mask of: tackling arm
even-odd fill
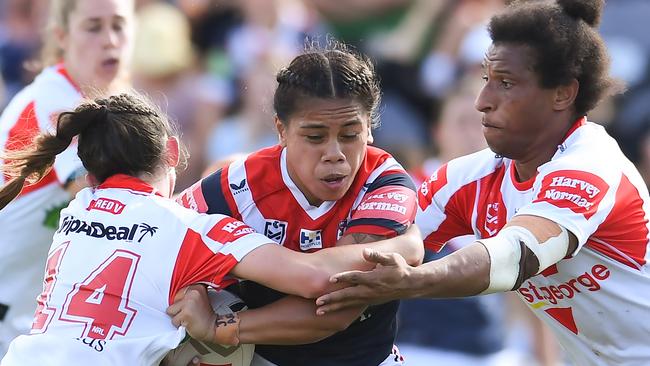
[[[369,272],[351,271],[334,276],[334,280],[356,286],[342,289],[320,297],[317,301],[319,314],[361,304],[379,303],[398,298],[427,297],[460,297],[516,289],[522,282],[574,252],[577,247],[577,238],[555,222],[537,216],[523,215],[513,218],[505,228],[494,238],[478,241],[444,258],[415,267],[408,266],[399,255],[391,254],[382,254],[374,251],[366,253],[367,259],[383,265]]]
[[[360,305],[329,314],[325,317],[316,317],[316,307],[314,301],[294,296],[288,296],[262,308],[240,312],[237,322],[221,327],[215,326],[214,319],[215,315],[207,305],[207,294],[204,289],[194,288],[183,297],[181,293],[174,304],[167,310],[176,325],[184,324],[193,337],[221,344],[237,344],[241,342],[263,344],[302,344],[316,342],[346,328],[365,310],[365,305]],[[342,287],[329,282],[330,275],[349,268],[370,269],[374,266],[363,258],[363,250],[370,247],[388,250],[395,244],[391,241],[419,241],[420,234],[415,226],[401,236],[369,244],[349,245],[330,248],[308,254],[298,253],[276,245],[265,245],[248,254],[235,268],[231,273],[283,292],[314,298],[322,293]],[[367,240],[376,239],[371,236],[366,236]],[[282,267],[283,271],[278,271],[277,267]]]

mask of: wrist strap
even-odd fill
[[[236,346],[239,345],[239,329],[240,319],[236,313],[232,313],[234,314],[218,315],[215,321],[215,328],[214,343],[222,345]]]

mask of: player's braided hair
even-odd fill
[[[581,116],[592,110],[604,96],[621,91],[623,86],[608,76],[609,60],[604,42],[597,30],[603,7],[604,0],[546,0],[542,1],[516,0],[502,13],[493,17],[489,24],[489,32],[494,43],[504,42],[527,45],[532,49],[531,59],[533,68],[539,78],[540,87],[551,88],[568,84],[574,79],[579,82],[579,90],[575,102],[576,115]]]
[[[51,169],[57,154],[61,153],[71,144],[74,137],[78,136],[78,155],[87,171],[95,177],[100,183],[110,176],[120,173],[135,176],[146,174],[153,175],[166,157],[166,138],[174,134],[166,117],[142,99],[126,93],[103,99],[98,99],[81,104],[74,111],[62,113],[58,116],[56,134],[40,134],[34,140],[33,144],[24,149],[5,152],[3,158],[7,161],[1,168],[6,175],[13,178],[0,190],[0,210],[19,194],[25,182],[33,184],[43,178]]]
[[[378,116],[378,109],[380,101],[380,93],[379,82],[371,62],[365,57],[350,50],[340,43],[330,42],[334,45],[324,49],[314,48],[309,50],[293,59],[289,65],[278,72],[276,78],[278,85],[274,97],[274,109],[279,119],[284,123],[288,123],[290,117],[300,106],[304,98],[331,98],[352,99],[360,103],[370,116],[373,128],[379,123]]]

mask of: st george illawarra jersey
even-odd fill
[[[311,206],[288,174],[285,151],[281,146],[261,150],[214,173],[186,190],[178,199],[185,206],[201,212],[227,214],[239,219],[276,242],[296,251],[311,252],[334,245],[341,236],[350,233],[366,233],[390,237],[403,233],[412,222],[416,211],[416,195],[413,183],[400,164],[385,151],[369,146],[364,160],[350,188],[344,197],[337,201],[327,201],[317,207]],[[380,306],[370,307],[364,315],[344,331],[317,343],[298,346],[257,346],[256,351],[274,363],[282,366],[301,365],[378,365],[391,353],[396,330],[395,317],[398,303],[393,302]],[[251,308],[260,306],[278,298],[263,291],[254,291],[239,293]]]
[[[517,293],[533,312],[550,326],[569,355],[577,365],[650,365],[650,277],[648,261],[650,200],[646,186],[633,164],[623,155],[616,142],[599,125],[588,122],[583,118],[577,121],[550,161],[539,167],[537,176],[525,182],[517,182],[513,161],[499,157],[487,150],[453,160],[439,169],[420,188],[417,222],[429,247],[438,250],[449,238],[472,233],[478,238],[493,237],[514,215],[534,215],[554,221],[575,235],[579,242],[576,252],[523,283]]]
[[[39,298],[30,335],[19,336],[12,343],[1,365],[157,365],[166,353],[177,346],[186,334],[184,328],[175,328],[165,311],[181,288],[193,283],[208,283],[218,288],[234,281],[226,275],[248,252],[271,241],[238,220],[222,215],[203,215],[179,206],[173,201],[157,195],[151,186],[138,179],[123,175],[115,175],[95,189],[83,189],[64,211],[48,256],[43,291]]]
[[[18,335],[27,333],[33,311],[33,300],[40,291],[43,267],[58,218],[58,213],[71,198],[62,185],[77,171],[83,168],[77,155],[76,142],[69,147],[56,157],[52,169],[37,183],[24,187],[19,196],[0,211],[0,225],[3,229],[0,238],[0,318],[0,356],[5,353],[10,341]],[[31,144],[35,136],[42,132],[55,132],[56,118],[60,112],[74,109],[83,96],[69,77],[62,65],[45,68],[31,84],[26,87],[13,98],[0,116],[0,148],[4,151],[20,150]],[[0,186],[5,185],[10,177],[0,174]],[[6,164],[5,160],[0,160],[0,166]]]

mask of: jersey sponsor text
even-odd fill
[[[583,214],[587,220],[596,212],[599,204],[610,186],[601,178],[589,172],[573,170],[560,170],[551,173],[544,177],[542,183],[542,187],[535,202],[545,201],[561,208],[568,208],[577,213]]]
[[[610,276],[610,272],[609,268],[601,264],[596,264],[588,271],[557,286],[549,286],[537,287],[528,281],[528,286],[519,288],[518,291],[525,299],[528,303],[533,303],[537,300],[542,301],[547,300],[552,304],[557,304],[560,299],[572,299],[577,293],[581,293],[581,289],[592,292],[599,291],[601,287],[598,281],[606,280]]]
[[[61,227],[56,231],[67,236],[71,233],[83,233],[88,236],[96,238],[104,238],[108,240],[124,240],[130,242],[134,240],[139,229],[141,236],[137,239],[138,244],[148,234],[153,237],[158,228],[145,223],[135,224],[131,226],[122,226],[118,227],[111,225],[105,225],[99,222],[88,222],[78,219],[73,216],[66,216],[63,220]]]
[[[99,198],[96,200],[92,200],[88,206],[87,210],[98,210],[106,212],[117,215],[121,214],[125,206],[125,205],[120,202],[116,200],[105,198]]]

